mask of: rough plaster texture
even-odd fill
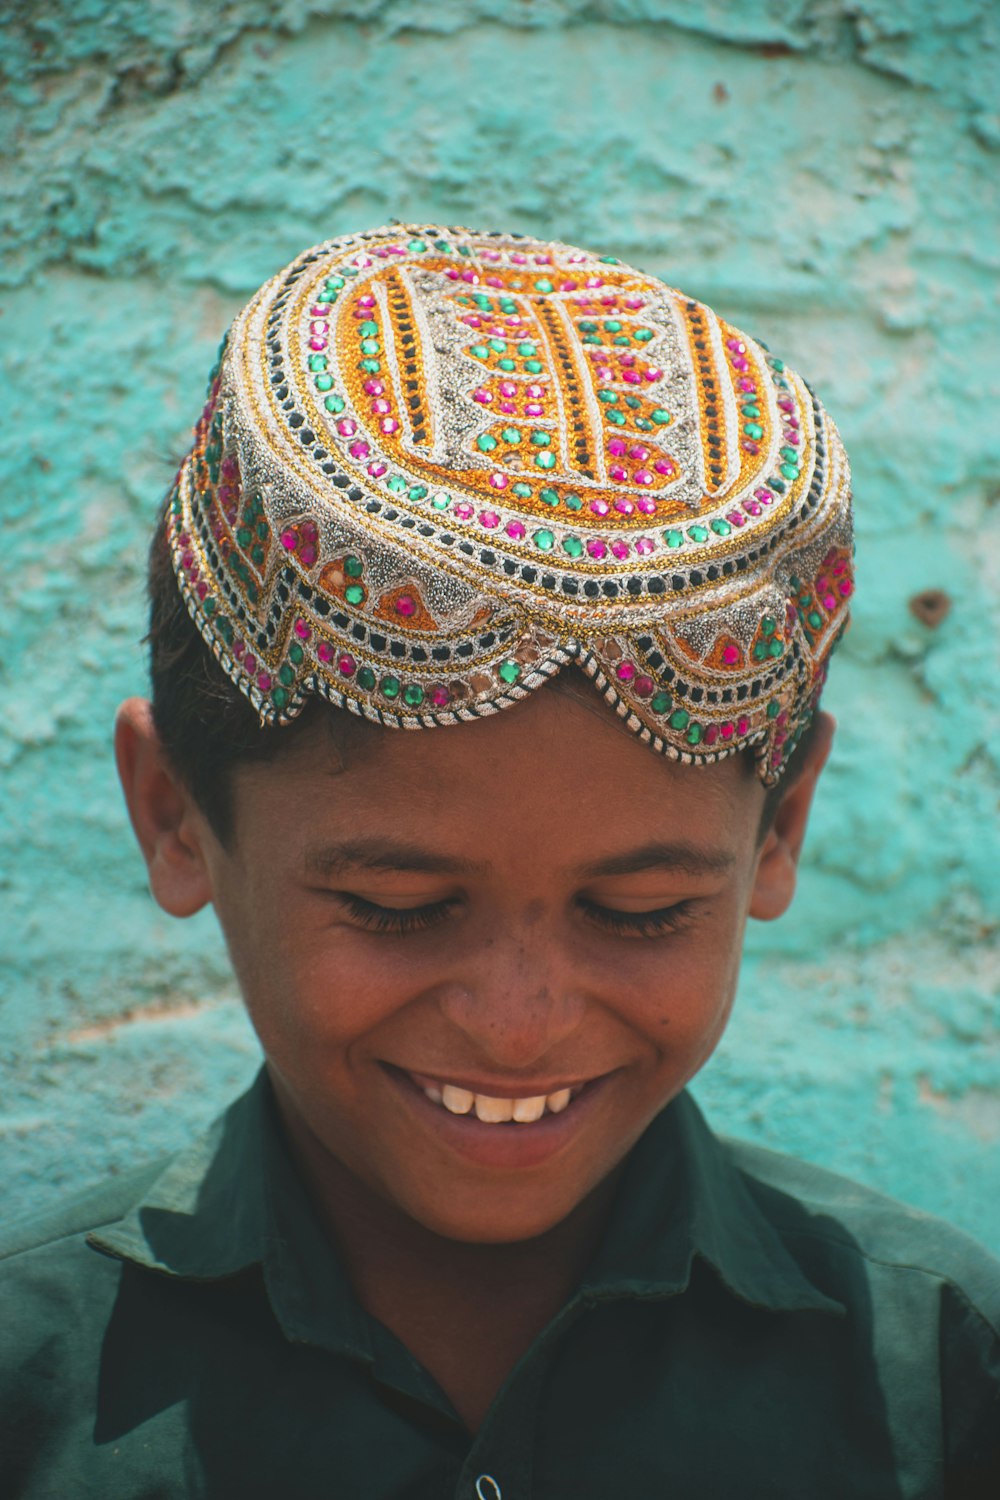
[[[108,758],[114,705],[143,684],[141,573],[150,519],[186,440],[221,331],[248,293],[306,243],[395,216],[555,234],[625,256],[704,298],[792,360],[821,390],[854,456],[861,582],[855,626],[835,666],[828,700],[842,720],[793,914],[753,933],[736,1020],[697,1088],[718,1125],[818,1160],[958,1221],[1000,1251],[1000,985],[996,599],[1000,588],[997,70],[1000,10],[982,0],[475,0],[207,4],[37,0],[8,14],[0,137],[4,142],[2,605],[0,888],[3,934],[0,1112],[5,1204],[24,1208],[183,1140],[249,1077],[257,1058],[210,918],[173,925],[150,904]],[[924,624],[909,603],[927,590],[945,590],[952,609]]]

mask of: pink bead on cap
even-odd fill
[[[582,668],[637,737],[674,759],[701,764],[751,747],[764,783],[773,784],[816,705],[831,651],[845,628],[853,584],[849,467],[836,427],[798,375],[702,303],[611,257],[516,236],[423,226],[393,226],[329,241],[305,252],[261,289],[233,323],[170,503],[170,542],[179,586],[205,641],[265,722],[288,722],[313,693],[394,728],[450,725],[514,705],[569,663]]]

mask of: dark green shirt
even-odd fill
[[[513,1371],[473,1440],[434,1381],[399,1341],[360,1307],[288,1156],[264,1075],[192,1149],[6,1234],[0,1264],[0,1492],[5,1500],[210,1500],[448,1500],[626,1500],[676,1496],[688,1500],[874,1500],[1000,1496],[1000,1265],[976,1244],[938,1222],[802,1162],[715,1138],[685,1094],[655,1120],[632,1153],[604,1239],[579,1288]]]

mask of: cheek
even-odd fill
[[[320,910],[283,911],[273,903],[263,903],[268,915],[258,923],[248,920],[244,912],[238,921],[220,911],[230,953],[247,1009],[267,1056],[278,1063],[306,1069],[328,1067],[336,1055],[382,1023],[404,1002],[399,966],[388,963],[375,946],[345,928],[337,926]]]
[[[714,1049],[728,1021],[736,991],[739,972],[745,919],[737,902],[716,908],[687,932],[662,941],[630,944],[641,951],[623,961],[621,978],[627,974],[627,982],[619,990],[628,1021],[674,1064],[681,1063],[695,1071]]]

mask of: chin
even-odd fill
[[[414,1204],[405,1210],[424,1228],[437,1236],[465,1244],[492,1245],[513,1244],[538,1238],[554,1228],[572,1213],[579,1200],[540,1203],[534,1211],[523,1202],[523,1189],[515,1188],[512,1194],[483,1186],[476,1194],[477,1201],[463,1212],[461,1203],[455,1203],[436,1209]]]

